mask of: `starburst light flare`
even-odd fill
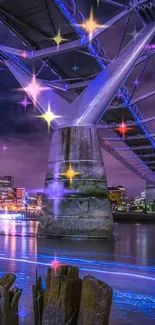
[[[59,46],[63,41],[67,41],[67,39],[66,39],[61,36],[60,30],[59,28],[58,33],[54,38],[50,38],[50,40],[54,40],[57,45],[57,48],[59,48]]]
[[[27,54],[25,50],[24,50],[21,55],[24,59],[27,57]]]
[[[60,176],[64,176],[69,179],[70,183],[70,186],[73,182],[73,178],[76,176],[82,174],[79,172],[77,172],[72,169],[72,165],[70,163],[69,166],[68,170],[64,173],[60,173]]]
[[[37,98],[41,91],[47,90],[51,90],[50,89],[49,87],[42,87],[38,80],[36,78],[35,74],[33,74],[32,79],[32,80],[28,85],[28,86],[24,88],[24,91],[27,92],[32,99],[34,104],[36,105],[36,102]]]
[[[27,101],[26,95],[23,100],[23,101],[17,103],[23,105],[24,107],[25,112],[26,110],[28,105],[33,104],[31,102]]]
[[[9,148],[7,147],[6,147],[5,143],[2,148],[2,149],[4,152]]]
[[[98,24],[96,20],[95,21],[94,16],[93,9],[91,9],[90,15],[89,19],[84,22],[83,24],[79,24],[79,26],[84,28],[89,34],[89,39],[91,43],[92,37],[93,32],[96,30],[96,29],[104,27],[105,25]]]
[[[53,261],[52,262],[52,267],[54,271],[55,276],[56,276],[57,270],[62,264],[59,264],[61,263],[57,260],[57,256],[55,252],[55,256]]]
[[[41,115],[42,116],[38,116],[36,117],[42,118],[46,120],[48,124],[48,128],[50,128],[50,123],[56,118],[60,118],[63,116],[55,115],[51,110],[50,104],[48,104],[48,109],[45,114]]]
[[[123,139],[124,139],[126,132],[133,129],[133,127],[130,127],[126,126],[125,122],[124,124],[124,118],[122,118],[122,122],[118,128],[115,128],[115,130],[119,131],[122,135]]]

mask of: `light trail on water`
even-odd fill
[[[84,268],[80,267],[79,270],[82,271],[89,271],[98,273],[103,274],[117,275],[122,276],[127,276],[135,278],[143,279],[153,281],[155,281],[155,277],[146,276],[138,274],[123,272],[109,271],[105,270],[101,270],[94,268]],[[22,262],[30,264],[45,266],[52,266],[52,260],[51,263],[47,263],[35,261],[27,260],[23,259],[9,258],[4,257],[0,257],[0,260],[13,261],[18,262]]]

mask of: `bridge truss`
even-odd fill
[[[17,36],[22,40],[20,49],[10,48],[8,43],[0,45],[0,61],[11,59],[27,73],[31,75],[32,71],[33,61],[37,61],[38,70],[36,73],[36,77],[41,79],[44,83],[50,87],[69,103],[73,102],[97,75],[111,63],[114,57],[118,56],[125,45],[131,40],[131,36],[136,38],[136,32],[135,21],[139,30],[146,23],[155,19],[155,2],[142,0],[130,1],[124,1],[100,0],[99,6],[104,11],[109,13],[103,17],[99,17],[101,27],[93,31],[91,37],[91,43],[88,33],[83,27],[85,20],[84,14],[78,10],[78,0],[13,0],[0,0],[0,20]],[[143,86],[143,93],[137,94],[140,88],[143,77],[147,72],[148,66],[155,72],[154,58],[155,50],[153,45],[150,45],[136,63],[131,74],[137,73],[136,81],[132,89],[128,90],[127,86],[129,77],[118,91],[118,93],[112,100],[110,105],[105,111],[97,125],[98,129],[101,146],[129,169],[146,181],[154,181],[155,159],[155,133],[153,133],[153,123],[155,116],[148,117],[146,113],[144,117],[140,110],[141,104],[146,104],[148,99],[155,95],[154,88],[146,92]],[[118,51],[114,51],[114,56],[110,58],[106,53],[107,43],[108,40],[106,35],[110,35],[114,39],[118,34],[119,38],[119,44]],[[54,39],[60,29],[64,41],[58,46],[56,46]],[[124,135],[121,132],[122,121],[128,129]],[[50,75],[46,76],[45,69],[47,65],[50,69]]]

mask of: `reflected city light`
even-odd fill
[[[10,213],[12,214],[8,213],[8,211],[6,207],[5,209],[5,213],[1,213],[0,215],[0,219],[5,220],[19,219],[23,219],[23,215],[20,213]]]

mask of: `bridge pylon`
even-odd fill
[[[43,198],[42,214],[38,230],[38,234],[42,235],[57,236],[93,238],[111,238],[113,235],[113,222],[112,213],[107,191],[107,184],[104,166],[96,128],[96,125],[121,86],[133,68],[138,58],[143,52],[155,34],[155,22],[149,22],[121,52],[89,85],[75,101],[70,105],[63,100],[56,92],[50,89],[40,93],[36,99],[36,105],[43,114],[50,102],[53,114],[62,117],[57,120],[57,116],[50,124],[53,129],[48,166],[45,183],[45,188]],[[17,63],[7,59],[5,63],[24,89],[26,90],[31,77]]]

